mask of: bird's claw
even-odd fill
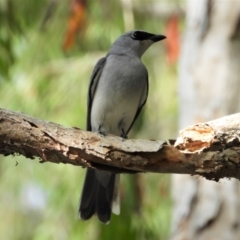
[[[123,141],[127,139],[128,139],[127,133],[126,135],[124,131],[122,128],[122,132],[121,136]]]
[[[106,136],[106,133],[102,131],[101,130],[101,125],[99,125],[98,131],[98,135],[99,134],[102,136]]]

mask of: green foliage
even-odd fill
[[[6,0],[0,0],[0,85],[1,107],[23,112],[30,115],[67,126],[76,126],[84,129],[86,120],[86,103],[88,83],[93,66],[100,57],[104,55],[111,44],[121,33],[125,31],[122,14],[122,6],[119,1],[92,1],[88,6],[88,20],[85,29],[79,33],[76,45],[69,53],[63,52],[62,47],[65,34],[69,10],[68,1],[56,1],[54,8],[47,21],[43,22],[49,5],[48,1]],[[134,176],[122,175],[121,180],[121,191],[122,195],[121,212],[119,216],[113,216],[110,224],[106,226],[100,223],[94,218],[86,222],[79,221],[77,215],[78,203],[85,171],[79,167],[62,164],[58,165],[49,163],[39,164],[37,159],[31,162],[20,156],[2,158],[0,162],[1,190],[0,202],[1,207],[0,216],[0,239],[31,239],[35,240],[60,239],[167,239],[170,223],[171,203],[169,189],[169,176],[157,174],[142,174],[140,184],[142,195],[141,199],[137,198]],[[176,95],[176,75],[174,69],[166,64],[164,52],[164,43],[160,43],[153,46],[146,54],[143,59],[149,71],[150,88],[148,102],[130,137],[164,139],[175,137],[177,112]],[[145,29],[152,32],[164,33],[164,23],[146,14],[134,12],[136,28]]]

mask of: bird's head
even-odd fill
[[[139,30],[134,30],[126,33],[120,36],[113,44],[111,48],[110,52],[114,52],[118,54],[129,52],[131,52],[136,55],[140,57],[141,57],[148,48],[154,43],[162,40],[166,38],[164,35],[160,35],[149,33],[145,31]]]

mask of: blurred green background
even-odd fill
[[[69,127],[74,126],[85,129],[86,119],[86,102],[89,79],[93,68],[98,59],[106,54],[111,44],[120,34],[133,28],[146,30],[155,33],[166,34],[166,26],[171,16],[152,12],[155,7],[156,1],[109,1],[103,0],[99,1],[17,0],[0,0],[0,107],[20,112],[49,121],[55,122]],[[4,157],[0,156],[0,239],[32,239],[36,240],[55,239],[59,240],[72,239],[167,239],[169,234],[171,217],[170,176],[161,174],[121,175],[121,214],[117,216],[113,215],[109,225],[103,225],[95,218],[83,223],[78,218],[78,203],[84,176],[86,171],[80,167],[68,165],[48,163],[40,164],[38,158],[32,161],[19,156]],[[159,139],[163,140],[176,137],[177,121],[177,103],[176,62],[170,64],[167,58],[167,46],[165,41],[153,45],[145,54],[143,60],[148,69],[150,85],[148,101],[140,117],[129,135],[130,138]],[[164,6],[170,9],[177,4],[172,1],[164,1]]]

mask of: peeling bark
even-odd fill
[[[240,180],[240,171],[238,171],[240,164],[240,114],[235,114],[210,122],[193,125],[181,131],[180,136],[175,142],[175,146],[171,145],[159,140],[127,140],[114,136],[102,136],[96,133],[89,132],[76,128],[67,128],[57,124],[33,118],[24,114],[13,112],[8,110],[0,109],[0,154],[9,155],[19,154],[31,159],[37,157],[41,159],[41,163],[47,162],[62,163],[67,163],[84,167],[90,167],[122,173],[149,172],[190,174],[194,175],[198,174],[207,178],[217,180],[224,177],[234,177]]]

